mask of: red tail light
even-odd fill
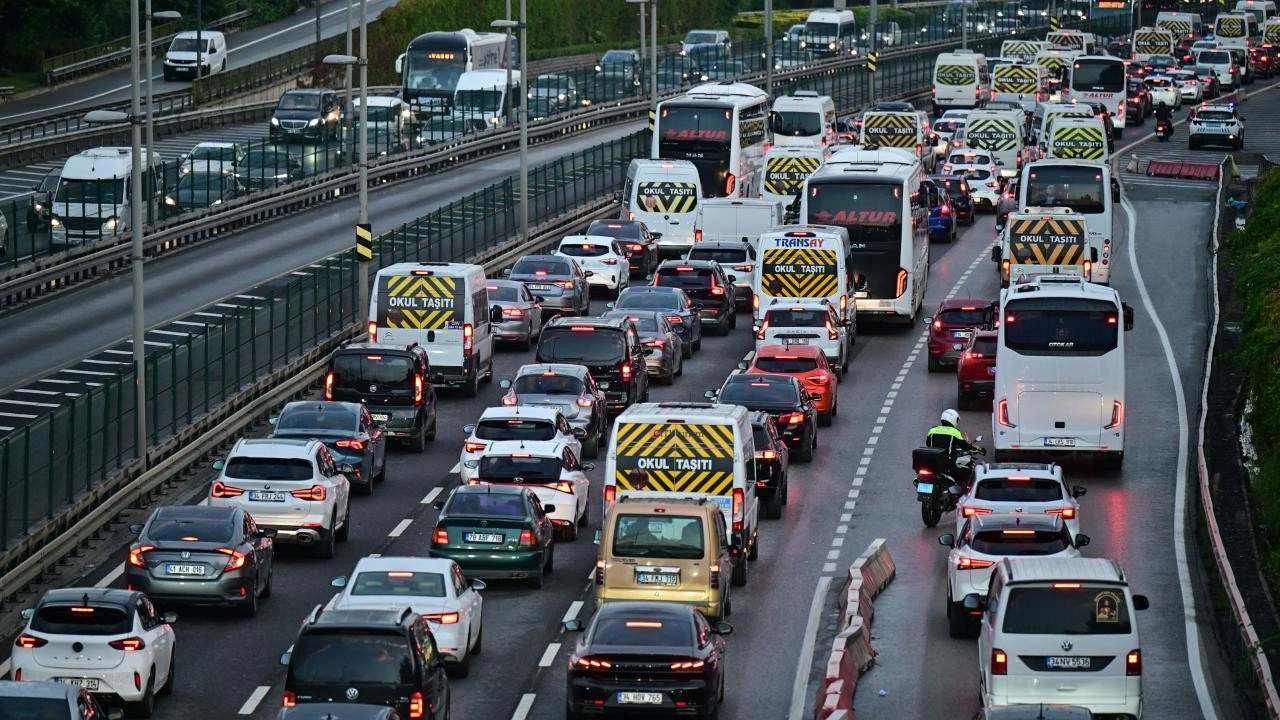
[[[601,559],[596,560],[595,568],[594,581],[596,586],[604,586],[605,562]]]
[[[825,385],[829,382],[828,377],[824,375],[815,376],[806,378],[806,382],[813,382],[821,385]]]
[[[230,548],[219,548],[217,552],[230,556],[223,571],[230,571],[237,570],[244,567],[247,562],[247,556],[243,553]]]
[[[1007,259],[1003,259],[1001,263],[1001,268],[1002,274],[1005,279],[1009,279],[1011,265],[1011,261]]]
[[[518,401],[515,395],[510,393],[503,396],[501,400],[503,406],[507,406],[509,407],[516,406]]]
[[[895,297],[901,297],[906,291],[908,276],[908,272],[905,268],[900,268],[897,275],[896,284],[896,292]]]
[[[933,470],[926,468],[919,468],[916,472],[918,476],[923,477],[928,477],[933,475]]]
[[[752,304],[753,312],[758,313],[760,306],[760,299],[758,294],[752,293]]]
[[[215,498],[224,498],[237,497],[244,494],[244,489],[238,487],[227,485],[220,481],[214,481],[211,490],[211,496]]]
[[[711,589],[720,589],[720,579],[721,567],[718,563],[714,563],[710,566],[708,577]]]
[[[604,488],[604,497],[606,504],[613,503],[616,499],[616,486],[612,485],[609,485]]]
[[[590,657],[578,658],[575,664],[579,669],[604,670],[612,668],[611,662],[605,659]]]
[[[834,325],[828,320],[825,324],[828,334],[829,340],[837,340],[839,336],[838,332]]]
[[[331,371],[326,373],[324,384],[324,393],[326,401],[333,401],[333,389],[335,382],[335,373]]]
[[[986,182],[986,186],[990,188],[996,188],[997,184],[995,180],[991,180]]]
[[[372,342],[377,342],[378,327],[376,321],[368,321],[367,328],[371,343]]]
[[[982,569],[990,567],[994,565],[994,561],[976,559],[965,556],[960,556],[957,562],[957,570],[963,570]]]
[[[415,406],[419,405],[423,402],[424,396],[424,378],[420,375],[415,375],[414,380],[414,402]]]
[[[294,707],[297,705],[296,694],[292,691],[285,690],[283,696],[283,707],[289,708]]]
[[[503,318],[509,318],[518,319],[523,317],[523,311],[519,308],[505,308],[502,312]]]
[[[574,289],[574,281],[554,281],[553,285],[566,289]]]
[[[726,196],[732,196],[736,185],[736,177],[732,174],[728,174],[726,179],[725,192]]]
[[[742,531],[743,527],[743,517],[745,502],[745,498],[744,489],[733,489],[732,496],[732,514],[733,518],[732,527],[733,531],[738,532]]]
[[[782,418],[783,422],[794,425],[803,423],[805,418],[803,413],[799,412],[794,412]]]
[[[701,242],[703,238],[703,232],[701,228],[699,228],[694,230],[694,238],[695,242]]]
[[[316,501],[324,501],[327,497],[327,488],[321,485],[313,485],[312,487],[305,489],[294,490],[289,493],[294,497],[303,500]]]
[[[131,652],[145,648],[145,643],[143,639],[135,636],[123,639],[115,640],[108,643],[112,648],[126,652]]]
[[[530,547],[534,545],[534,538],[532,532],[527,529],[521,531],[519,541],[519,545],[523,547]]]
[[[21,634],[15,641],[15,646],[24,649],[33,649],[42,647],[48,643],[46,639],[27,634]]]
[[[940,214],[945,217],[951,215],[951,210],[949,206],[943,205],[940,209]]]
[[[643,252],[644,249],[642,245],[633,243],[628,245],[628,249],[632,252],[637,253]]]
[[[432,540],[432,544],[437,546],[449,544],[449,536],[446,528],[436,527],[434,530]]]
[[[701,660],[690,659],[690,660],[671,662],[670,669],[674,671],[701,671],[705,666],[705,662]]]
[[[592,406],[594,402],[594,400],[590,398],[580,398],[577,400],[577,404],[579,407],[588,408]]]
[[[1069,508],[1051,509],[1044,511],[1049,515],[1056,515],[1060,516],[1064,519],[1076,519],[1076,508],[1067,507]]]
[[[1105,429],[1113,429],[1122,425],[1124,413],[1123,408],[1123,404],[1120,400],[1113,401],[1113,406],[1110,424],[1105,426]]]
[[[940,319],[935,319],[932,325],[934,330],[941,330],[943,326]]]
[[[623,363],[620,368],[622,382],[628,382],[632,379],[633,371],[629,361]]]
[[[992,510],[987,508],[983,508],[964,506],[962,509],[962,515],[966,518],[970,518],[979,515],[984,515],[991,514]]]
[[[710,291],[713,296],[724,296],[724,288],[717,285],[713,278]]]
[[[338,447],[361,451],[364,449],[364,443],[362,440],[344,439],[343,440],[339,440],[334,444]]]
[[[669,322],[673,324],[681,325],[685,322],[682,317],[677,315],[668,315],[667,318]]]
[[[130,550],[128,557],[128,564],[134,567],[145,569],[149,567],[145,559],[145,553],[155,549],[155,547],[147,545],[136,548]]]
[[[436,622],[443,625],[457,624],[460,619],[460,614],[457,612],[449,612],[445,613],[428,614],[424,616],[427,620]]]
[[[425,703],[423,695],[421,691],[416,691],[411,694],[409,704],[409,712],[408,717],[414,719],[425,718]]]
[[[473,350],[474,328],[471,323],[466,323],[463,327],[463,358],[471,358]]]
[[[993,648],[991,656],[991,674],[1005,676],[1008,672],[1008,655],[1002,650]]]
[[[665,347],[666,341],[658,339],[647,341],[645,344],[653,348],[659,349]]]
[[[1007,400],[1002,399],[997,403],[996,408],[997,421],[1000,425],[1012,428],[1017,426],[1010,422],[1010,419]]]
[[[776,459],[776,451],[772,450],[764,450],[766,451],[757,452],[755,456],[759,459],[771,460]]]
[[[759,340],[764,340],[766,332],[769,326],[767,318],[761,325],[758,330],[755,337]]]
[[[1140,676],[1142,673],[1142,657],[1140,649],[1134,649],[1126,654],[1126,676]]]
[[[754,269],[754,265],[748,264],[744,265],[739,265],[733,266],[733,270],[740,272],[752,272]]]
[[[468,453],[477,453],[483,451],[487,446],[487,444],[482,442],[477,442],[469,441],[464,444],[464,451]]]

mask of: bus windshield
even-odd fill
[[[902,222],[901,215],[903,204],[902,189],[899,185],[835,182],[811,183],[809,189],[807,221],[811,223],[838,225],[848,228],[853,250],[861,243],[897,243],[901,240]]]
[[[1102,355],[1117,348],[1118,344],[1120,316],[1116,304],[1104,301],[1080,298],[1025,298],[1008,301],[1005,305],[1003,323],[1004,347],[1023,355],[1076,355],[1093,356]]]
[[[1071,86],[1073,90],[1088,92],[1105,92],[1112,93],[1123,92],[1126,88],[1126,79],[1124,62],[1118,58],[1114,60],[1079,60],[1073,63],[1071,78]]]
[[[780,135],[798,137],[819,135],[823,134],[823,114],[816,112],[794,111],[780,111],[776,113],[775,132]]]
[[[1088,214],[1098,214],[1106,211],[1107,193],[1101,170],[1087,167],[1062,165],[1058,166],[1037,167],[1030,172],[1026,189],[1027,205],[1067,207],[1076,212]]]
[[[663,106],[658,122],[660,136],[658,140],[659,158],[690,160],[697,167],[705,197],[723,197],[729,172],[733,127],[733,110],[729,109],[702,106],[686,107]]]
[[[466,70],[466,50],[461,47],[421,47],[409,49],[406,60],[405,79],[405,86],[412,89],[433,90],[452,92],[456,86],[458,78]]]

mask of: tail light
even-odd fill
[[[975,559],[967,556],[960,556],[957,562],[957,570],[963,570],[984,569],[994,565],[995,561]]]
[[[568,289],[574,289],[574,281],[554,281],[553,284],[561,288]]]
[[[1008,657],[1004,650],[993,648],[991,652],[991,674],[1003,676],[1008,674]]]
[[[534,544],[534,538],[532,532],[527,529],[521,531],[519,539],[519,545],[523,547],[532,547]]]
[[[728,174],[727,179],[726,177],[725,192],[726,196],[732,196],[736,186],[736,177],[732,174]]]
[[[1068,506],[1067,508],[1051,509],[1044,511],[1049,515],[1056,515],[1062,517],[1064,520],[1069,519],[1076,519],[1076,509]]]
[[[932,85],[930,91],[931,95],[935,96],[936,98],[936,85]]]
[[[837,340],[839,336],[838,332],[834,325],[828,320],[825,324],[828,334],[828,340]]]
[[[756,453],[756,458],[761,459],[767,460],[771,460],[776,459],[776,451],[772,450],[766,450]]]
[[[667,316],[668,321],[674,324],[682,325],[684,322],[682,317],[677,315],[672,316]]]
[[[113,648],[125,652],[131,652],[145,648],[145,642],[141,637],[132,637],[111,641],[107,644]]]
[[[1126,676],[1140,676],[1142,673],[1142,657],[1140,648],[1129,651],[1126,655]]]
[[[660,339],[647,341],[645,344],[653,348],[659,349],[665,347],[666,341]]]
[[[1122,425],[1124,413],[1123,410],[1123,404],[1120,400],[1113,401],[1113,406],[1110,424],[1106,425],[1104,429],[1113,429]]]
[[[944,217],[950,216],[951,210],[949,206],[943,205],[940,209],[940,214]]]
[[[741,272],[751,272],[754,270],[754,266],[750,264],[740,265],[733,266],[733,270]]]
[[[733,519],[732,528],[734,532],[740,532],[743,528],[743,517],[745,502],[745,496],[743,488],[733,489],[732,498],[732,511]]]
[[[1004,259],[1001,263],[1001,268],[1002,274],[1005,279],[1008,279],[1010,274],[1011,264],[1010,260]]]
[[[933,470],[926,468],[919,468],[916,472],[918,476],[923,477],[928,477],[933,475]]]
[[[632,379],[633,373],[631,364],[628,360],[620,366],[621,378],[623,382],[628,382]]]
[[[283,692],[283,707],[289,708],[296,707],[297,701],[295,692],[287,690]]]
[[[905,268],[900,268],[897,275],[896,284],[896,292],[895,297],[900,297],[905,293],[908,279],[908,272]]]
[[[794,425],[803,423],[804,419],[804,414],[800,412],[794,412],[787,415],[782,418],[785,423]]]
[[[990,188],[996,188],[998,183],[994,180],[990,180],[986,182],[986,186]]]
[[[935,319],[932,325],[934,330],[942,330],[942,323],[940,319]]]
[[[603,264],[612,266],[617,264],[617,259],[613,258],[605,258],[600,261]]]
[[[503,406],[511,407],[517,405],[518,400],[514,394],[507,394],[502,397],[501,401]]]
[[[606,504],[613,503],[616,499],[616,486],[612,485],[607,485],[604,489],[604,499]]]
[[[596,586],[604,586],[605,562],[601,559],[597,559],[595,566],[594,581]]]
[[[847,307],[847,295],[841,295],[839,302],[840,306],[840,310],[842,314],[846,311]]]
[[[951,173],[953,169],[953,165],[949,164],[944,164],[943,171],[946,175]]]
[[[449,537],[447,528],[436,527],[433,533],[432,544],[437,546],[449,544]]]
[[[446,613],[428,614],[424,616],[427,620],[446,625],[457,624],[461,618],[459,612],[448,612]]]
[[[635,216],[634,212],[630,211],[628,213],[628,219],[629,221],[633,221],[635,220]]]
[[[758,313],[760,308],[760,299],[758,294],[752,293],[752,305],[753,313]],[[843,296],[842,299],[843,302]]]
[[[1017,427],[1010,420],[1007,400],[1003,399],[997,403],[996,412],[997,422],[1003,426],[1012,428]]]
[[[131,566],[146,569],[149,567],[145,559],[145,553],[155,549],[155,547],[147,545],[136,548],[130,550],[128,557],[128,564]]]
[[[642,253],[644,249],[643,245],[633,243],[627,246],[630,251],[634,253]]]
[[[423,695],[421,691],[416,691],[411,694],[409,702],[409,718],[418,719],[425,717],[425,703]]]
[[[327,488],[321,485],[313,485],[312,487],[304,489],[294,490],[290,492],[293,497],[299,499],[313,501],[324,501],[327,497]]]
[[[28,649],[33,649],[42,647],[48,643],[46,639],[27,634],[21,634],[15,641],[15,646],[19,648]]]
[[[421,374],[416,374],[414,378],[414,405],[417,406],[422,404],[424,397],[424,379]]]
[[[574,494],[574,489],[573,484],[567,481],[561,481],[547,484],[546,487],[563,493]]]
[[[471,323],[466,323],[463,327],[463,358],[471,358],[473,350],[474,328]]]
[[[338,440],[335,444],[337,447],[350,449],[360,451],[364,449],[364,442],[361,440],[344,439],[342,440]]]
[[[335,382],[335,373],[331,371],[326,373],[324,384],[325,401],[333,401],[333,389]]]
[[[378,327],[376,321],[368,321],[367,328],[371,343],[372,342],[377,342]]]
[[[962,517],[969,518],[979,515],[987,515],[992,513],[992,510],[987,508],[971,507],[966,506],[962,508]]]
[[[670,664],[670,669],[674,671],[701,671],[705,666],[704,660],[688,659],[690,660],[675,661]]]
[[[224,498],[237,497],[244,494],[244,489],[238,487],[227,485],[220,481],[214,481],[211,490],[211,496],[215,498]]]
[[[574,665],[580,669],[601,670],[606,670],[612,668],[612,663],[605,659],[590,657],[583,657],[577,659]]]
[[[244,567],[247,562],[247,556],[243,553],[230,548],[220,548],[216,551],[230,557],[223,571],[230,571],[237,570]]]
[[[714,296],[723,296],[725,292],[723,287],[718,286],[718,285],[713,278],[711,283],[710,293]]]
[[[829,381],[827,376],[823,375],[814,376],[806,378],[806,382],[813,382],[822,385],[826,385]]]
[[[721,566],[717,563],[713,563],[709,568],[708,578],[710,583],[710,588],[714,590],[720,588],[720,578]]]
[[[761,325],[758,330],[755,337],[759,340],[765,340],[765,334],[769,326],[767,318]]]
[[[502,317],[507,318],[518,319],[523,317],[523,311],[519,308],[507,308],[502,310]]]
[[[703,232],[701,228],[699,228],[694,230],[694,238],[695,242],[701,242],[703,239]]]

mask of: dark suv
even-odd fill
[[[330,358],[324,381],[325,400],[364,403],[387,437],[404,441],[413,452],[424,452],[426,441],[435,439],[437,415],[434,387],[443,378],[432,373],[426,351],[415,343],[406,347],[368,343],[348,343],[337,350]]]
[[[643,222],[636,220],[610,219],[598,219],[591,222],[583,234],[587,235],[612,237],[618,239],[627,253],[632,277],[647,277],[659,263],[657,240],[661,237],[663,233],[652,233]]]
[[[727,274],[717,262],[709,260],[668,260],[661,264],[654,275],[653,285],[660,287],[673,287],[682,289],[696,302],[702,305],[700,312],[703,325],[714,327],[717,334],[726,335],[736,326],[735,293],[734,284],[737,276]]]
[[[539,338],[535,363],[567,363],[585,366],[605,395],[609,411],[616,414],[635,402],[647,402],[649,393],[648,378],[645,359],[646,352],[633,323],[628,319],[620,317],[599,317],[579,318],[557,317],[544,326]]]
[[[292,647],[282,655],[280,663],[287,666],[284,688],[284,706],[347,701],[389,706],[395,708],[401,717],[440,720],[448,717],[451,694],[444,661],[425,618],[406,607],[401,610],[325,610],[319,607],[305,620]]]
[[[323,142],[340,138],[341,106],[336,92],[329,89],[294,89],[285,92],[280,98],[269,122],[269,135],[271,140],[307,140]]]

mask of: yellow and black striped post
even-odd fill
[[[877,64],[878,62],[878,53],[871,52],[866,55],[866,65],[869,72],[873,73],[877,72],[878,68]]]
[[[373,254],[373,241],[371,228],[371,224],[358,224],[356,226],[356,242],[355,247],[357,259],[362,262],[367,262],[372,260]]]
[[[1060,25],[1060,20],[1056,17],[1049,17],[1049,25],[1050,29],[1055,31],[1059,29]]]
[[[648,129],[651,133],[654,131],[656,122],[656,112],[654,109],[650,109],[648,113]]]

